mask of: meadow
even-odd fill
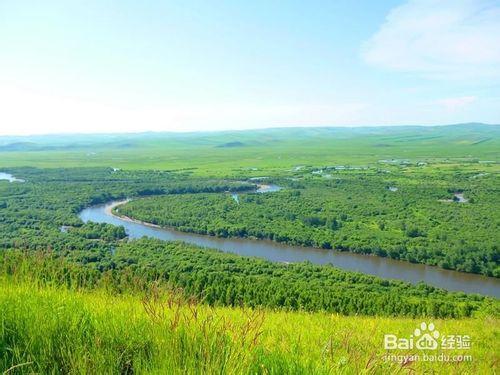
[[[334,128],[282,128],[246,131],[193,133],[149,133],[124,135],[74,135],[70,137],[61,136],[11,137],[0,138],[0,167],[111,167],[128,169],[188,170],[199,175],[226,177],[237,176],[252,177],[264,174],[280,175],[297,166],[313,166],[344,165],[359,166],[378,165],[388,169],[406,162],[412,163],[427,162],[439,167],[471,170],[484,169],[498,171],[498,150],[500,146],[500,126],[491,126],[479,124],[466,124],[454,126],[434,127],[412,127]]]

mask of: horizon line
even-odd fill
[[[112,132],[71,132],[65,133],[61,132],[47,133],[15,134],[0,134],[0,138],[13,137],[35,137],[58,136],[69,136],[100,135],[104,136],[121,135],[161,134],[191,134],[214,133],[237,132],[260,131],[283,129],[357,129],[380,128],[424,128],[473,125],[494,126],[500,126],[500,123],[466,122],[461,123],[445,124],[420,124],[388,125],[320,125],[305,126],[303,125],[297,126],[290,125],[237,129],[189,130],[156,130],[134,131]]]

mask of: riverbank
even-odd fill
[[[400,261],[392,259],[368,255],[306,247],[292,246],[268,240],[258,240],[246,238],[223,238],[180,231],[175,229],[163,227],[113,213],[113,209],[125,203],[126,199],[108,204],[91,207],[82,211],[79,216],[84,221],[92,221],[124,226],[130,238],[137,239],[145,236],[170,241],[182,241],[206,248],[211,248],[248,257],[260,257],[274,262],[293,263],[308,261],[314,264],[324,265],[329,264],[345,270],[354,271],[389,279],[401,280],[416,284],[422,281],[431,285],[452,291],[462,291],[468,293],[477,293],[500,298],[500,280],[480,275],[441,269],[437,267]]]
[[[131,218],[125,215],[121,215],[117,212],[115,212],[115,209],[124,204],[128,203],[131,200],[129,199],[126,200],[114,202],[110,204],[105,206],[104,211],[106,214],[132,223],[136,223],[139,224],[153,228],[163,228],[160,226],[155,224],[149,223]]]

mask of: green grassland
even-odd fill
[[[392,159],[438,163],[450,166],[464,164],[477,167],[480,162],[496,162],[481,165],[480,168],[498,169],[498,151],[500,147],[500,126],[471,124],[439,127],[355,128],[310,128],[258,130],[252,131],[178,134],[174,133],[148,133],[137,135],[49,137],[34,137],[27,142],[24,138],[0,138],[0,167],[28,166],[49,167],[110,167],[130,169],[189,169],[199,174],[259,176],[264,172],[278,174],[295,166],[304,165],[320,166],[329,165],[379,165],[379,161]]]
[[[364,374],[419,373],[482,374],[495,373],[498,362],[499,320],[491,315],[482,315],[474,318],[446,320],[344,316],[322,312],[290,311],[266,309],[211,307],[186,296],[179,290],[156,283],[144,284],[142,292],[138,290],[139,281],[127,278],[102,278],[100,283],[82,285],[75,268],[61,262],[16,254],[15,263],[1,262],[0,292],[0,367],[13,374],[46,373],[130,373],[184,374],[188,373],[269,374]],[[384,334],[396,334],[407,338],[423,320],[434,323],[442,336],[469,334],[472,344],[470,349],[408,350],[386,350],[383,346]],[[415,360],[409,356],[448,355],[451,360],[443,362]]]

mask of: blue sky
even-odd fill
[[[34,1],[2,0],[0,4],[0,134],[26,134],[62,132],[181,131],[257,128],[283,126],[354,126],[365,125],[442,124],[474,121],[500,123],[500,1],[480,0],[338,1],[236,1],[154,1],[60,0]]]

